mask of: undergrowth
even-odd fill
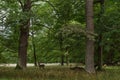
[[[57,67],[53,66],[51,67],[47,67],[44,69],[40,69],[36,67],[30,67],[24,70],[15,70],[15,69],[11,67],[7,68],[9,67],[0,67],[0,80],[120,80],[120,75],[119,77],[120,72],[120,68],[116,67],[118,68],[111,68],[106,69],[103,71],[96,72],[96,74],[88,74],[87,72],[79,70],[71,70],[67,67]]]

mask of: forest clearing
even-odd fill
[[[120,80],[119,73],[120,75],[120,0],[0,0],[0,80]]]

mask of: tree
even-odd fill
[[[55,33],[55,34],[59,31],[62,26],[68,23],[72,16],[71,15],[72,10],[71,12],[72,8],[71,10],[72,6],[71,3],[73,2],[69,0],[66,1],[62,0],[61,1],[57,0],[52,2],[54,3],[52,4],[51,5],[49,1],[49,3],[53,8],[55,10],[53,10],[56,14],[55,13],[56,19],[56,24],[54,25]],[[61,31],[58,39],[59,44],[58,42],[59,46],[59,48],[61,52],[61,57],[60,55],[61,59],[61,65],[64,65],[64,51],[63,44],[64,46],[63,41],[64,41],[63,36]],[[58,5],[59,4],[61,5]]]
[[[28,39],[29,34],[30,20],[30,14],[31,10],[30,12],[31,8],[31,0],[27,0],[23,3],[22,4],[22,0],[18,0],[21,5],[22,11],[23,15],[24,13],[24,19],[23,17],[20,21],[20,31],[19,42],[18,57],[18,62],[17,66],[18,66],[23,69],[26,68],[27,58],[27,53]]]
[[[91,73],[95,73],[94,64],[94,41],[88,38],[87,37],[86,47],[86,51],[85,64],[86,65],[85,68],[87,72]],[[87,32],[95,33],[94,32],[94,28],[93,15],[93,0],[86,0],[86,28]]]

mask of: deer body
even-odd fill
[[[38,62],[38,66],[40,69],[44,69],[45,68],[45,64]]]

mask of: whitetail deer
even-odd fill
[[[40,69],[44,69],[45,68],[45,64],[43,63],[38,62],[38,66]]]

